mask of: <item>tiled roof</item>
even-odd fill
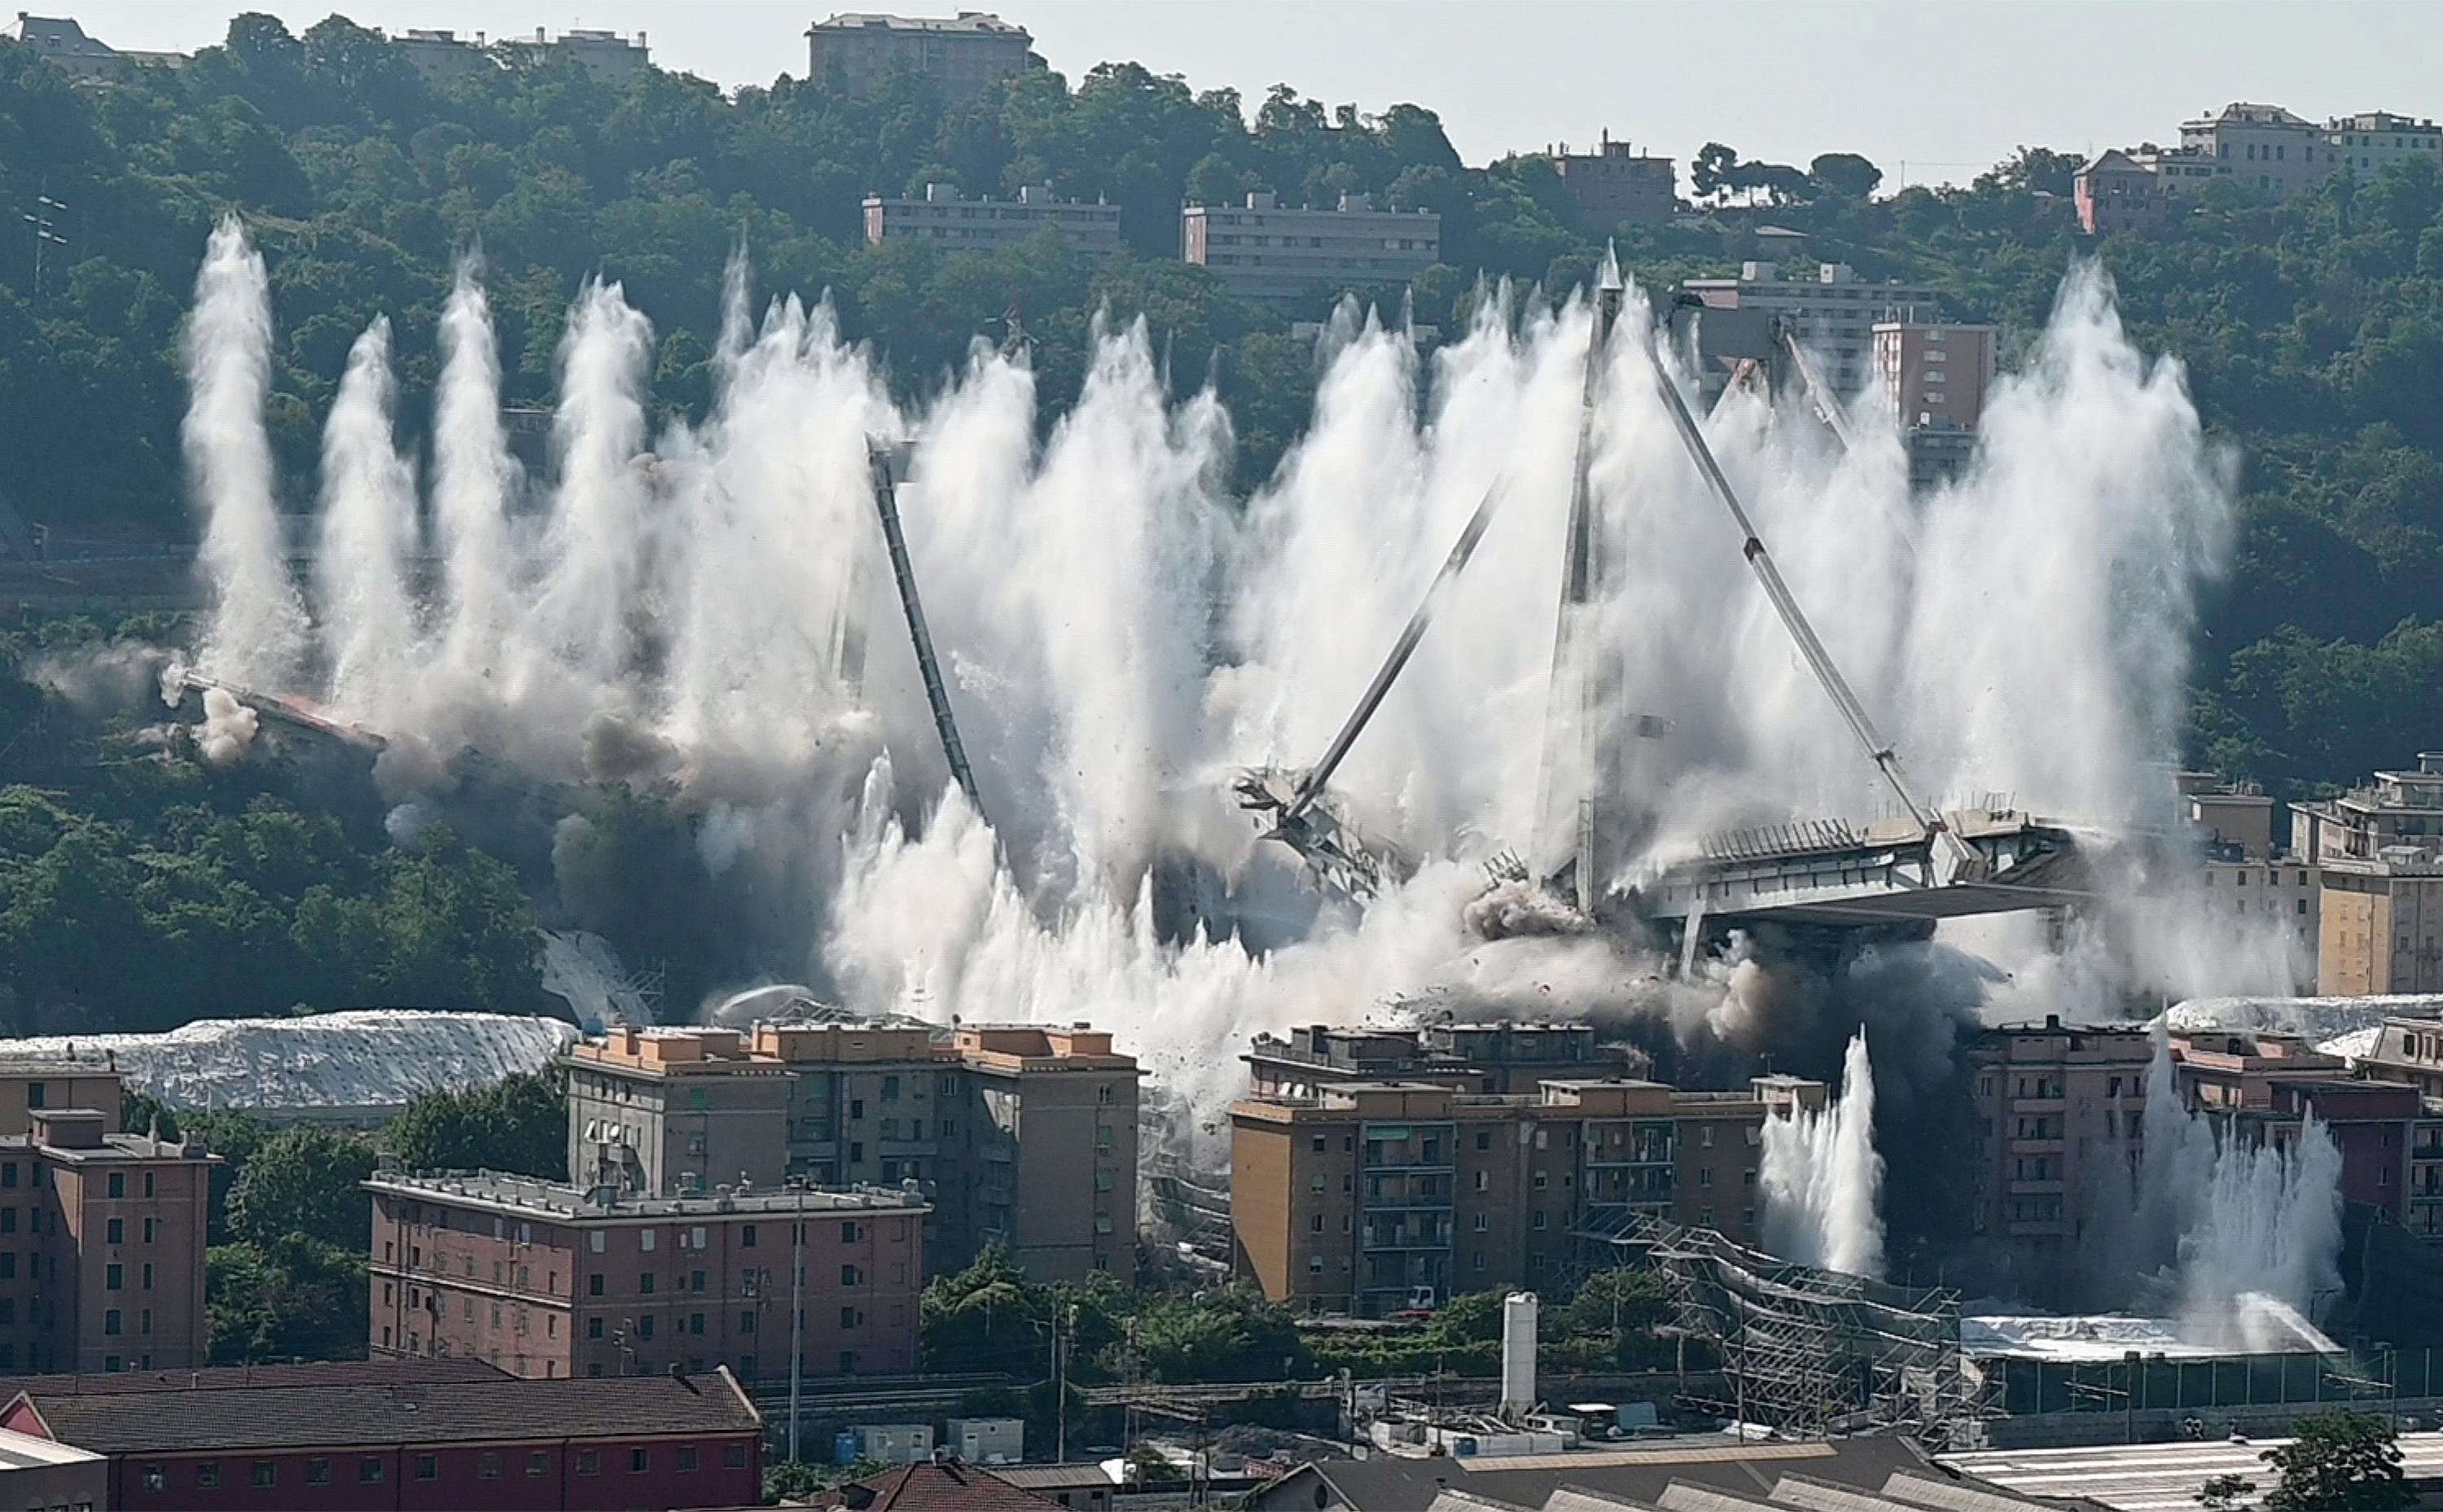
[[[854,1512],[1038,1512],[1042,1507],[1059,1504],[1018,1487],[984,1467],[950,1461],[898,1466],[868,1479],[840,1485],[814,1504],[850,1509]]]
[[[54,1391],[24,1394],[56,1439],[107,1454],[121,1456],[371,1445],[518,1442],[541,1439],[614,1439],[757,1431],[761,1421],[724,1372],[705,1375],[475,1380],[258,1386],[244,1390],[174,1390],[76,1394]]]
[[[184,1370],[132,1371],[99,1374],[61,1374],[0,1376],[0,1404],[12,1399],[22,1392],[43,1396],[233,1389],[282,1386],[404,1385],[511,1379],[507,1373],[478,1359],[460,1357],[387,1357],[371,1359],[281,1363]]]

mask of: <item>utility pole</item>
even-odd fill
[[[34,230],[34,255],[31,302],[39,311],[46,250],[47,245],[67,246],[67,239],[55,231],[55,214],[64,212],[68,207],[44,193],[37,194],[34,211],[21,216]]]
[[[788,1455],[791,1463],[802,1463],[799,1452],[800,1411],[803,1353],[804,1186],[798,1187],[793,1235],[792,1256],[793,1264],[791,1352],[789,1396]]]
[[[1065,1463],[1067,1459],[1066,1377],[1068,1347],[1076,1321],[1076,1308],[1074,1304],[1064,1310],[1056,1309],[1052,1319],[1053,1376],[1056,1399],[1056,1463]]]

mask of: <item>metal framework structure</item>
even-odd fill
[[[1644,1212],[1598,1209],[1576,1234],[1590,1261],[1658,1271],[1666,1278],[1678,1326],[1719,1348],[1733,1400],[1717,1404],[1737,1419],[1804,1437],[1872,1430],[1907,1430],[1930,1442],[1949,1444],[1964,1423],[1989,1415],[1980,1381],[1961,1351],[1958,1295],[1946,1287],[1906,1287],[1791,1262],[1734,1243],[1712,1230],[1681,1227]]]

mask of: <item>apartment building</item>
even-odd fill
[[[653,1197],[702,1192],[726,1181],[774,1187],[792,1177],[817,1186],[920,1184],[928,1196],[928,1257],[939,1270],[960,1269],[986,1244],[1002,1243],[1032,1277],[1081,1281],[1090,1272],[1132,1270],[1141,1071],[1133,1058],[1112,1052],[1111,1035],[1078,1027],[965,1026],[939,1039],[931,1027],[905,1020],[757,1024],[751,1030],[626,1029],[569,1051],[570,1167],[576,1181]]]
[[[2180,123],[2180,146],[2185,153],[2212,163],[2217,176],[2231,176],[2278,201],[2303,190],[2319,187],[2342,166],[2339,153],[2322,127],[2278,105],[2240,101]]]
[[[1677,209],[1677,179],[1675,159],[1633,151],[1628,141],[1613,141],[1607,131],[1594,154],[1571,154],[1565,142],[1547,155],[1577,206],[1579,226],[1592,231],[1607,231],[1626,221],[1649,222],[1668,221]]]
[[[1582,1023],[1499,1022],[1432,1025],[1412,1029],[1295,1026],[1284,1036],[1257,1033],[1246,1055],[1252,1097],[1314,1098],[1326,1087],[1369,1082],[1410,1082],[1490,1094],[1533,1093],[1545,1079],[1641,1078],[1650,1067],[1651,1056],[1630,1044],[1600,1043],[1594,1027]]]
[[[2391,163],[2421,157],[2443,166],[2443,131],[2432,118],[2415,118],[2379,110],[2328,118],[2324,128],[2325,142],[2342,167],[2369,176]]]
[[[610,30],[573,27],[554,37],[539,27],[532,34],[491,38],[479,29],[463,40],[451,29],[406,28],[389,41],[429,85],[444,89],[464,78],[505,66],[540,67],[563,63],[577,64],[605,82],[619,84],[651,65],[647,32],[638,29],[632,40]]]
[[[2066,1265],[2092,1214],[2085,1205],[2099,1194],[2125,1190],[2120,1178],[2137,1145],[2155,1050],[2150,1033],[2141,1027],[2066,1025],[2057,1014],[2042,1023],[1989,1029],[1969,1049],[1975,1123],[1972,1156],[1978,1181],[1971,1205],[1972,1230],[2009,1243],[2041,1265]]]
[[[1683,280],[1680,291],[1711,310],[1756,311],[1768,321],[1780,317],[1818,358],[1826,381],[1841,393],[1855,392],[1875,371],[1875,326],[1887,323],[1919,324],[1934,321],[1938,303],[1932,287],[1893,280],[1879,282],[1861,279],[1847,264],[1821,263],[1803,272],[1797,265],[1750,260],[1736,277]]]
[[[1403,285],[1440,259],[1440,216],[1432,212],[1376,209],[1366,193],[1344,193],[1332,209],[1283,208],[1271,191],[1249,192],[1242,207],[1187,206],[1182,216],[1183,259],[1209,269],[1237,296],[1287,308],[1319,308],[1318,300],[1350,289]]]
[[[1120,250],[1120,208],[1107,203],[1056,200],[1047,187],[1021,187],[1015,199],[964,198],[949,185],[927,184],[920,197],[868,196],[863,202],[865,236],[869,245],[878,246],[890,242],[922,242],[949,251],[1003,249],[1022,244],[1038,232],[1049,228],[1079,254],[1098,258]]]
[[[634,1197],[487,1173],[383,1174],[365,1183],[373,1197],[369,1348],[375,1355],[481,1359],[515,1375],[553,1378],[703,1372],[721,1365],[747,1382],[786,1377],[797,1343],[808,1375],[891,1374],[915,1370],[927,1203],[913,1192],[742,1187],[695,1197]],[[791,1299],[794,1270],[803,1270],[802,1339],[793,1339]]]
[[[208,1356],[204,1266],[210,1172],[219,1161],[201,1146],[117,1133],[116,1093],[108,1108],[41,1108],[28,1114],[27,1133],[0,1136],[0,1370],[103,1372],[195,1367]]]
[[[922,80],[945,102],[955,103],[973,99],[1008,77],[1041,64],[1033,55],[1031,34],[986,12],[962,11],[952,18],[908,17],[882,13],[841,13],[809,27],[809,80],[860,94],[870,92],[895,72],[905,71]]]
[[[1758,1224],[1756,1175],[1763,1121],[1773,1105],[1823,1105],[1823,1084],[1766,1077],[1742,1092],[1684,1092],[1644,1080],[1547,1079],[1531,1094],[1484,1094],[1414,1082],[1334,1084],[1309,1097],[1253,1097],[1232,1108],[1232,1216],[1239,1266],[1273,1299],[1308,1310],[1376,1317],[1485,1288],[1556,1283],[1582,1230],[1628,1213],[1654,1213],[1754,1243]]]
[[[2420,753],[2415,771],[2378,772],[2369,783],[2337,798],[2292,804],[2292,849],[2318,879],[2317,991],[2327,995],[2381,995],[2443,991],[2443,753]]]

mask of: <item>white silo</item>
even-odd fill
[[[1501,1357],[1500,1413],[1511,1417],[1531,1410],[1537,1402],[1536,1378],[1539,1305],[1536,1294],[1526,1292],[1512,1293],[1504,1301]]]

